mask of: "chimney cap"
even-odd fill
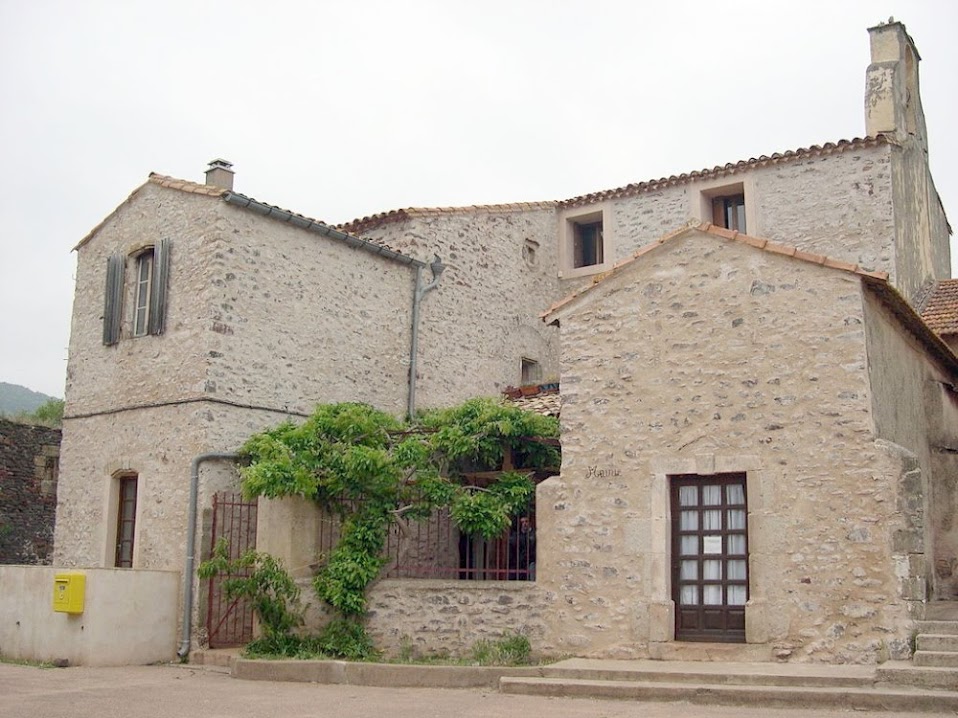
[[[210,169],[230,169],[233,165],[233,163],[227,160],[221,158],[217,158],[209,161],[208,165]]]

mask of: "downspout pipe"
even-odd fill
[[[191,642],[192,605],[193,601],[193,577],[195,562],[196,536],[198,505],[199,468],[202,463],[213,460],[222,460],[235,461],[240,458],[238,454],[226,452],[211,452],[197,455],[191,462],[190,487],[188,515],[188,526],[186,540],[186,555],[184,571],[184,582],[183,605],[181,640],[177,654],[180,659],[184,659],[189,655]]]
[[[416,266],[415,288],[412,311],[411,342],[409,368],[409,378],[407,416],[410,420],[414,419],[416,404],[416,381],[418,358],[418,332],[420,320],[420,306],[425,294],[437,287],[442,273],[445,269],[439,256],[435,255],[434,261],[429,265],[433,276],[432,281],[427,284],[423,285],[422,266]]]

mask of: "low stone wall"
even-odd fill
[[[0,566],[0,656],[7,659],[49,662],[65,660],[71,665],[103,666],[118,665],[140,665],[173,660],[175,656],[180,581],[179,572],[119,569],[86,569],[78,572],[85,574],[85,599],[83,613],[71,614],[53,611],[54,577],[65,569],[42,566]]]
[[[474,644],[481,639],[494,640],[509,634],[521,633],[529,638],[534,655],[539,652],[542,638],[546,635],[545,614],[546,603],[534,583],[522,581],[468,581],[412,579],[383,579],[368,590],[368,612],[367,628],[376,646],[388,657],[397,657],[401,650],[411,650],[413,658],[439,654],[454,657],[468,656]],[[314,633],[328,618],[328,612],[316,597],[310,582],[304,581],[300,583],[307,603],[306,630]]]

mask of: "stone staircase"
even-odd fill
[[[890,684],[907,685],[930,688],[940,688],[958,691],[958,602],[933,602],[926,607],[926,620],[917,622],[916,649],[911,662],[891,662],[878,667],[878,679]]]
[[[875,666],[847,666],[770,663],[716,663],[681,661],[623,661],[571,659],[542,668],[541,676],[501,677],[499,686],[501,693],[639,701],[684,702],[703,705],[736,705],[833,710],[933,712],[958,712],[958,685],[949,685],[947,681],[909,682],[910,674],[881,677]]]

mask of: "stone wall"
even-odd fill
[[[557,274],[557,224],[553,208],[483,208],[442,213],[413,214],[409,219],[376,228],[363,235],[427,262],[437,253],[447,267],[437,288],[426,296],[423,303],[418,371],[418,403],[423,407],[455,404],[473,396],[496,395],[509,385],[519,385],[522,358],[539,361],[543,379],[558,376],[557,332],[537,319],[539,314],[560,296]]]
[[[749,508],[750,594],[746,615],[746,639],[778,657],[804,661],[865,662],[908,654],[908,607],[900,594],[892,537],[906,524],[894,500],[904,465],[877,443],[871,418],[860,280],[854,276],[692,232],[653,252],[560,312],[563,348],[563,473],[539,488],[539,587],[557,596],[549,618],[557,652],[628,657],[654,655],[657,646],[672,640],[668,493],[669,475],[746,472]]]
[[[17,423],[0,418],[0,564],[49,564],[52,550],[56,507],[61,433],[59,429]]]
[[[877,295],[869,293],[865,304],[871,393],[876,433],[914,456],[916,480],[901,484],[895,498],[904,508],[913,507],[908,529],[895,541],[907,561],[908,571],[901,576],[910,584],[904,590],[915,600],[936,599],[955,600],[958,596],[958,503],[958,398],[954,386],[958,378],[954,369],[931,359],[922,345],[901,327]]]

